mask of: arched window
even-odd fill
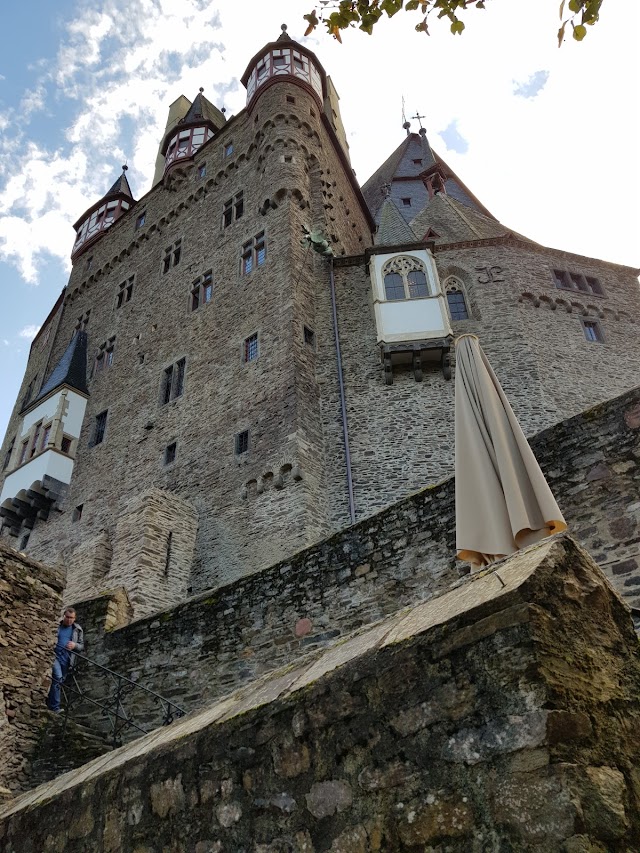
[[[469,319],[469,313],[467,307],[464,291],[464,286],[460,280],[453,276],[445,281],[444,285],[450,316],[452,321],[463,320]]]
[[[389,301],[427,297],[431,295],[424,264],[416,258],[405,256],[397,256],[386,262],[382,269],[385,291],[385,298]]]

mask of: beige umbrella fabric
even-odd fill
[[[543,474],[505,395],[475,335],[462,335],[456,340],[455,435],[456,542],[459,559],[468,561],[477,566],[483,566],[547,536],[565,530],[567,526]]]

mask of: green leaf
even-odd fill
[[[461,34],[465,28],[465,24],[459,20],[455,20],[451,25],[450,29],[453,34]]]
[[[408,0],[408,1],[405,6],[406,11],[412,11],[417,10],[420,4],[420,0]]]
[[[582,6],[581,0],[569,0],[568,7],[572,12],[577,13]]]
[[[586,27],[582,25],[576,25],[573,30],[573,38],[578,41],[582,41],[587,33]]]

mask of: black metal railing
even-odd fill
[[[64,706],[63,737],[65,735],[69,718],[77,715],[78,708],[85,703],[100,709],[102,717],[108,721],[109,727],[107,738],[114,749],[123,744],[122,734],[128,730],[136,730],[142,734],[149,732],[159,726],[150,725],[145,721],[150,717],[149,703],[161,716],[157,725],[168,725],[175,719],[184,716],[185,711],[173,702],[135,681],[112,670],[81,654],[74,653],[75,659],[61,685]],[[145,726],[138,720],[131,706],[127,707],[127,699],[136,691],[143,692],[149,701],[144,713]],[[96,680],[103,682],[99,696],[95,696]],[[84,684],[84,677],[92,671],[89,689]]]

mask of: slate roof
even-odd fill
[[[182,124],[191,124],[196,123],[201,119],[207,120],[213,123],[217,129],[227,120],[222,112],[218,110],[200,91],[196,96],[189,110],[181,123]]]
[[[101,200],[102,201],[123,195],[127,196],[133,200],[132,192],[124,170],[122,173]]]
[[[29,407],[62,385],[67,385],[80,392],[88,395],[87,378],[87,333],[83,331],[77,331],[68,346],[65,352],[45,382],[36,398],[30,402]]]
[[[380,209],[386,195],[385,186],[392,183],[393,179],[402,171],[404,177],[415,174],[416,180],[419,173],[436,162],[426,137],[415,134],[409,134],[391,155],[365,183],[362,188],[362,193],[374,217]],[[413,151],[423,160],[422,164],[414,166],[412,170],[408,172],[406,160]]]
[[[379,215],[379,223],[374,241],[376,245],[396,245],[406,243],[411,243],[416,241],[416,235],[409,225],[408,225],[392,199],[387,197],[383,202]]]
[[[493,218],[462,202],[451,196],[437,193],[428,204],[410,223],[418,239],[422,239],[430,227],[439,235],[435,242],[443,243],[482,239],[512,235],[528,242],[534,242],[510,229]]]

